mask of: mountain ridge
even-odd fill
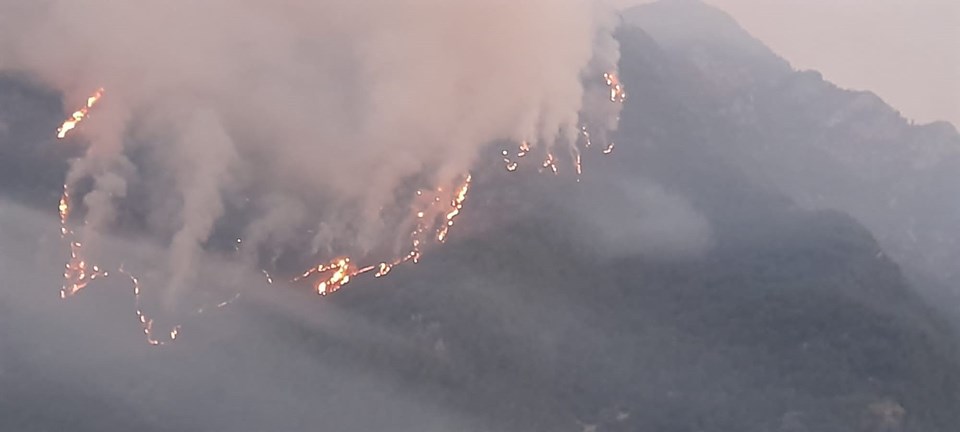
[[[759,182],[772,185],[805,208],[834,208],[851,214],[873,231],[888,252],[900,262],[935,303],[958,304],[960,273],[952,270],[960,259],[960,245],[952,239],[951,230],[960,224],[960,208],[949,198],[960,196],[960,132],[949,122],[915,124],[872,92],[843,89],[823,79],[820,72],[759,69],[751,65],[757,60],[736,51],[758,52],[754,45],[761,42],[754,39],[709,53],[718,59],[705,69],[690,50],[672,50],[665,58],[687,72],[677,74],[696,87],[700,80],[691,75],[729,75],[724,70],[748,71],[748,77],[721,91],[701,92],[699,115],[714,117],[714,131],[727,151],[726,159]],[[690,33],[683,39],[694,46],[713,39],[715,27],[736,27],[736,32],[746,33],[731,19],[724,17],[712,26],[692,27],[687,20],[690,10],[713,9],[700,1],[641,5],[627,12],[627,22],[642,26],[667,13],[672,33]]]
[[[621,77],[629,92],[613,157],[590,160],[579,184],[571,177],[503,172],[501,164],[478,176],[450,242],[441,250],[427,252],[418,266],[400,266],[382,281],[357,280],[330,297],[317,297],[307,285],[255,287],[220,313],[192,321],[176,344],[148,352],[138,326],[120,327],[106,317],[132,318],[125,298],[111,300],[109,289],[91,292],[75,303],[42,302],[56,291],[38,289],[59,281],[46,256],[21,253],[21,247],[0,248],[0,281],[23,281],[32,273],[46,276],[0,289],[0,327],[17,330],[0,336],[0,388],[18,389],[18,394],[0,393],[0,425],[4,428],[97,430],[122,424],[140,429],[309,430],[319,425],[338,430],[421,430],[447,416],[467,419],[458,430],[623,432],[649,429],[667,432],[726,431],[952,431],[960,421],[960,365],[955,332],[917,293],[871,228],[841,209],[808,207],[777,183],[754,170],[771,158],[742,161],[757,148],[739,149],[744,140],[796,126],[798,145],[806,145],[800,125],[769,114],[755,101],[746,105],[777,128],[748,129],[728,111],[732,100],[792,101],[775,81],[714,79],[682,49],[661,45],[641,28],[627,25],[617,33],[622,46]],[[48,125],[60,116],[42,90],[34,92],[35,112],[0,109],[0,119],[15,123],[15,138],[0,135],[1,148],[25,150],[35,176],[0,183],[0,192],[51,210],[59,187],[42,176],[60,172],[67,155],[47,153]],[[28,240],[57,229],[53,215],[46,225],[16,212],[0,211],[0,229],[0,244],[35,248]],[[0,82],[0,96],[23,93],[3,91],[16,84]],[[619,248],[620,241],[652,247]],[[0,168],[18,162],[0,159]]]

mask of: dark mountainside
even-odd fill
[[[714,140],[723,147],[726,159],[757,182],[769,184],[805,208],[835,209],[848,213],[864,224],[878,239],[886,252],[902,265],[914,284],[957,319],[960,300],[960,274],[955,263],[960,262],[960,247],[954,234],[960,219],[960,153],[960,137],[954,125],[942,121],[918,126],[870,92],[839,89],[814,71],[797,71],[740,28],[729,16],[696,0],[664,1],[625,12],[624,21],[643,27],[661,46],[668,47],[667,56],[687,69],[688,85],[695,87],[706,81],[711,84],[695,107],[699,117],[719,123],[712,129]]]
[[[619,35],[623,53],[621,76],[629,92],[614,157],[589,157],[583,181],[522,173],[508,178],[500,166],[481,173],[450,245],[428,254],[419,266],[398,269],[381,283],[356,282],[328,299],[291,289],[258,286],[224,311],[189,323],[182,341],[158,350],[143,346],[136,327],[117,326],[112,316],[131,319],[107,283],[66,304],[57,301],[58,265],[39,261],[32,250],[0,248],[0,430],[297,430],[654,431],[674,432],[954,431],[960,420],[960,362],[955,332],[904,278],[884,237],[879,244],[852,207],[808,204],[800,194],[813,183],[854,174],[801,164],[797,157],[814,157],[833,143],[804,135],[802,120],[848,110],[850,101],[864,97],[814,82],[816,97],[797,100],[791,82],[809,80],[812,73],[795,73],[722,14],[693,1],[677,1],[631,11]],[[0,194],[48,213],[55,207],[67,155],[50,136],[62,114],[55,95],[13,77],[0,83]],[[23,223],[26,211],[0,207],[0,244],[56,248],[56,224]],[[680,14],[704,20],[703,31],[722,32],[702,46],[698,34],[663,35],[656,25],[636,27],[646,12],[665,27]],[[845,140],[878,120],[869,111],[842,118],[829,129]],[[916,137],[950,137],[944,126],[904,127]],[[698,220],[679,223],[690,212],[705,220],[710,234],[686,240]],[[934,218],[933,210],[903,201],[898,204],[918,218]],[[41,281],[24,279],[25,268],[43,270]],[[693,210],[665,211],[679,200]],[[800,183],[803,168],[817,174]],[[762,141],[771,153],[753,154]],[[747,123],[746,110],[763,117]],[[652,233],[633,228],[652,224]]]

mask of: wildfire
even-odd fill
[[[604,74],[605,81],[610,90],[610,101],[613,102],[621,103],[625,102],[627,95],[624,88],[615,72],[609,72]]]
[[[521,158],[527,155],[528,154],[530,150],[530,146],[528,142],[526,141],[522,141],[519,146],[519,150],[517,154],[517,158]]]
[[[146,338],[148,344],[155,346],[160,346],[176,340],[180,333],[181,329],[181,325],[175,325],[167,334],[169,339],[166,341],[158,339],[155,335],[154,328],[154,320],[147,317],[143,311],[141,304],[141,296],[142,292],[139,278],[128,272],[121,266],[117,271],[129,279],[133,289],[135,310],[140,326]]]
[[[508,150],[503,150],[501,153],[503,157],[503,161],[508,172],[514,172],[518,167],[518,163],[510,159]]]
[[[556,159],[552,153],[548,153],[546,159],[542,162],[541,167],[541,171],[549,168],[554,174],[558,174],[558,170],[557,163]]]
[[[383,261],[377,264],[360,267],[355,264],[352,258],[345,256],[334,259],[311,268],[292,280],[293,283],[315,278],[314,287],[317,293],[324,296],[336,292],[359,276],[373,272],[374,278],[381,278],[389,274],[395,267],[409,262],[418,263],[422,253],[421,249],[430,232],[434,232],[433,238],[439,243],[444,243],[447,239],[456,219],[461,214],[473,176],[468,173],[449,201],[449,209],[445,211],[438,227],[432,229],[432,218],[428,217],[428,210],[442,202],[440,195],[444,189],[438,188],[435,195],[426,202],[427,208],[418,210],[415,214],[416,224],[414,229],[410,234],[411,241],[410,248],[406,254],[390,261]],[[417,190],[417,197],[428,198],[422,190]]]
[[[508,172],[513,172],[517,170],[519,166],[518,162],[511,159],[509,150],[502,150],[501,154],[503,158],[503,161]],[[522,158],[529,154],[531,149],[529,142],[525,141],[521,141],[518,147],[516,154],[516,158]]]
[[[88,264],[83,253],[83,244],[76,237],[75,231],[69,227],[69,219],[71,212],[71,197],[68,186],[65,185],[59,202],[58,209],[60,217],[60,226],[61,238],[68,243],[70,251],[70,257],[65,265],[64,282],[60,291],[60,298],[64,299],[77,295],[91,283],[98,279],[110,277],[111,273],[94,264]],[[148,344],[158,346],[174,341],[181,334],[181,325],[176,325],[167,334],[168,340],[162,340],[155,335],[154,326],[154,321],[145,315],[142,306],[142,290],[139,278],[121,266],[115,271],[129,279],[134,297],[134,306],[139,325],[146,338]],[[239,294],[232,298],[217,305],[217,308],[223,307],[237,299]],[[268,280],[272,282],[268,274],[264,272]],[[202,307],[197,313],[203,313]]]
[[[582,166],[581,154],[579,149],[574,148],[574,162],[577,175],[577,182],[579,182],[583,171]]]
[[[310,280],[315,292],[324,296],[336,292],[360,276],[370,273],[376,278],[386,277],[395,267],[408,263],[418,263],[422,254],[422,249],[430,243],[442,244],[446,242],[457,219],[462,213],[472,182],[472,175],[468,173],[450,195],[445,196],[444,188],[437,188],[433,191],[418,190],[413,216],[416,223],[409,235],[410,239],[409,248],[403,255],[371,265],[361,267],[350,257],[344,255],[312,267],[293,279],[292,283]],[[64,185],[64,189],[58,206],[61,236],[69,245],[70,257],[65,266],[64,283],[60,292],[61,298],[66,298],[77,294],[96,279],[109,277],[110,273],[95,265],[89,264],[83,257],[83,246],[68,223],[72,208],[68,185]],[[154,321],[145,314],[142,307],[142,289],[140,279],[120,266],[116,271],[128,278],[132,286],[135,310],[139,325],[149,344],[157,346],[175,341],[181,334],[181,325],[176,325],[164,336],[157,336]],[[88,98],[85,106],[71,115],[57,131],[57,138],[63,139],[87,117],[90,111],[103,96],[105,90],[101,88]],[[583,169],[580,146],[589,150],[594,143],[585,123],[579,128],[584,140],[575,144],[571,154],[579,183]],[[521,141],[515,153],[503,149],[501,155],[507,171],[512,172],[519,168],[518,160],[532,153],[529,141]],[[610,92],[610,102],[623,103],[627,96],[624,87],[615,72],[607,72],[602,75]],[[540,165],[540,171],[550,170],[555,174],[559,173],[557,157],[547,151],[546,158]],[[611,154],[615,144],[611,142],[601,149],[603,154]],[[274,278],[265,269],[261,271],[268,284],[273,284]],[[228,300],[217,304],[216,308],[225,307],[238,298],[238,294]],[[238,238],[234,246],[235,251],[239,251],[244,242]],[[199,308],[196,313],[203,313],[205,309]]]
[[[98,265],[89,265],[82,256],[82,243],[75,239],[75,232],[69,228],[67,223],[70,215],[70,197],[66,184],[64,189],[59,202],[60,226],[61,238],[69,242],[70,256],[63,273],[64,283],[61,288],[60,297],[65,298],[75,295],[86,287],[97,278],[106,277],[110,274],[100,269]]]
[[[63,192],[60,199],[58,208],[60,217],[61,225],[61,235],[62,237],[67,235],[68,230],[66,226],[67,219],[69,218],[70,210],[70,198],[68,190],[67,185],[63,185]]]
[[[332,262],[330,270],[333,270],[328,278],[318,283],[316,287],[319,294],[324,295],[334,292],[350,282],[351,277],[359,273],[356,268],[351,262],[350,258],[341,258]]]
[[[359,274],[355,265],[351,263],[351,258],[347,257],[342,257],[333,260],[327,263],[321,264],[305,272],[299,277],[294,279],[295,282],[309,278],[314,275],[323,274],[327,274],[326,278],[322,278],[316,283],[315,287],[318,294],[325,295],[332,293],[340,289],[344,285],[350,282],[351,278]]]
[[[72,114],[71,117],[64,121],[57,131],[57,138],[62,139],[81,122],[86,118],[90,110],[102,97],[104,93],[104,89],[100,88],[92,95],[87,98],[86,105]]]
[[[578,141],[571,150],[571,159],[579,182],[583,172],[581,149],[590,149],[594,144],[592,135],[587,124],[581,124],[579,133],[582,137],[582,141]],[[624,103],[627,97],[626,90],[615,71],[603,73],[604,82],[609,89],[609,102],[614,103]],[[548,170],[556,175],[559,171],[559,162],[554,154],[548,152],[545,159],[540,163],[539,172]],[[501,150],[502,160],[508,172],[515,172],[519,167],[518,162],[512,158],[511,152],[507,150]],[[528,141],[521,141],[515,158],[522,158],[532,152]],[[601,150],[603,154],[612,154],[615,145],[612,141],[603,146]]]
[[[65,280],[60,293],[61,298],[66,298],[75,295],[86,287],[93,281],[101,277],[107,277],[109,273],[101,270],[97,265],[88,266],[85,260],[81,258],[81,252],[82,244],[79,242],[70,242],[71,257],[65,266],[65,270],[63,275]]]
[[[267,283],[272,285],[273,283],[273,278],[269,272],[266,271],[268,270],[262,269],[261,268],[261,272],[264,276]]]
[[[468,174],[462,185],[458,188],[455,196],[451,203],[451,210],[445,214],[445,223],[438,229],[437,236],[437,241],[441,243],[445,242],[449,231],[454,225],[455,218],[460,214],[463,207],[463,203],[466,199],[472,178],[472,176]]]

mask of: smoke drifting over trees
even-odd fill
[[[582,84],[587,75],[597,81],[617,64],[618,50],[612,34],[613,12],[592,0],[359,2],[346,0],[260,2],[252,0],[132,3],[108,0],[88,1],[81,7],[71,1],[0,1],[0,27],[5,35],[0,45],[0,68],[22,71],[65,93],[68,105],[84,100],[95,88],[106,88],[105,98],[80,128],[91,146],[85,157],[73,163],[67,184],[92,177],[93,189],[85,198],[90,229],[108,231],[134,182],[141,185],[137,193],[149,195],[150,230],[172,240],[171,265],[177,279],[187,278],[189,263],[210,236],[230,200],[263,209],[277,202],[289,203],[290,213],[281,217],[274,208],[251,225],[252,248],[284,246],[266,243],[281,241],[292,220],[317,233],[313,246],[347,245],[349,253],[366,252],[402,235],[384,216],[384,207],[404,206],[400,186],[449,187],[472,166],[482,148],[495,140],[528,141],[539,147],[570,146],[578,137],[584,101],[593,108],[590,119],[600,133],[616,126],[617,108],[594,103]]]
[[[925,296],[955,281],[959,135],[950,124],[913,125],[871,94],[842,91],[812,72],[798,72],[722,13],[696,0],[673,0],[625,12],[610,40],[611,18],[587,2],[246,2],[86,3],[1,1],[0,63],[0,430],[109,430],[562,431],[954,432],[960,419],[960,368],[955,299]],[[337,294],[320,298],[304,282],[292,283],[306,255],[333,256],[381,242],[403,250],[416,190],[455,186],[467,169],[474,174],[465,206],[447,245],[425,250],[420,264],[397,266],[385,279],[358,278]],[[124,263],[143,283],[139,297],[127,279],[112,273],[64,302],[57,295],[68,250],[55,213],[65,174],[79,199],[72,223],[85,219],[93,230],[84,245],[109,264]],[[54,138],[59,123],[101,85],[106,96],[66,141]],[[595,147],[583,152],[583,175],[573,172],[568,134],[588,123]],[[630,97],[612,104],[600,77],[615,61]],[[174,343],[147,345],[139,308],[152,320],[157,339],[182,324]],[[602,135],[622,114],[612,155],[603,155]],[[540,164],[550,144],[561,168],[559,176]],[[515,141],[527,138],[539,147],[521,161]],[[522,166],[513,173],[504,171],[500,150]],[[277,268],[272,285],[259,270]]]

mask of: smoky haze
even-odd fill
[[[539,393],[553,388],[541,366],[559,370],[621,344],[598,323],[590,323],[591,306],[541,290],[560,281],[555,268],[619,260],[638,255],[663,263],[681,262],[704,254],[710,245],[710,224],[684,197],[668,192],[651,180],[620,174],[614,179],[588,174],[581,189],[572,178],[549,178],[550,182],[516,187],[525,199],[507,212],[509,221],[485,227],[482,222],[496,214],[473,206],[458,241],[449,244],[450,254],[434,251],[419,266],[399,268],[385,280],[357,281],[325,302],[301,285],[278,280],[270,285],[244,257],[202,252],[190,256],[198,274],[180,302],[188,306],[169,313],[163,306],[164,266],[169,247],[161,243],[102,234],[96,241],[101,264],[123,263],[143,283],[138,304],[129,280],[113,275],[92,284],[65,302],[55,295],[65,254],[54,212],[33,209],[5,200],[0,201],[0,275],[0,326],[6,329],[0,341],[0,412],[4,412],[2,424],[41,429],[70,423],[80,431],[102,428],[240,430],[444,431],[524,430],[533,418],[514,409],[513,396],[505,396],[517,378],[513,372],[497,372],[496,362],[506,362],[532,372],[525,393],[534,407],[557,409]],[[140,307],[156,336],[177,327],[182,337],[159,348],[146,344],[135,312]],[[571,425],[598,421],[592,407],[586,406],[542,422]],[[572,251],[590,250],[589,262],[547,255],[548,249],[561,246]],[[501,195],[488,184],[480,184],[477,201]],[[463,343],[473,337],[490,355],[479,355]],[[563,230],[530,231],[527,223],[547,227],[557,223]],[[657,328],[644,339],[667,337],[673,331]],[[600,197],[611,190],[617,201],[612,205]],[[503,236],[504,225],[518,227],[514,235]],[[611,362],[603,356],[595,356],[596,367]],[[637,345],[639,350],[653,354],[657,349]],[[618,363],[612,374],[622,374],[625,366]],[[588,282],[576,275],[574,286]]]
[[[951,0],[880,0],[874,1],[850,0],[708,0],[704,1],[731,15],[748,31],[790,62],[795,68],[816,70],[841,87],[874,92],[902,112],[906,117],[922,123],[945,121],[960,125],[960,53],[955,42],[960,36],[960,4]],[[654,0],[618,0],[617,4],[622,8],[658,2]]]
[[[919,122],[946,121],[960,125],[960,49],[955,45],[960,36],[960,4],[950,0],[883,0],[868,2],[853,0],[782,0],[775,2],[760,2],[752,0],[714,0],[707,2],[726,10],[749,31],[792,62],[797,68],[819,70],[830,80],[843,87],[874,91],[906,116]]]
[[[666,0],[612,14],[593,1],[330,1],[150,3],[0,0],[0,173],[0,430],[426,431],[675,432],[954,432],[960,421],[960,298],[958,287],[960,192],[960,135],[949,123],[915,124],[874,94],[841,89],[814,71],[799,71],[708,1]],[[374,278],[379,260],[406,256],[424,207],[442,222],[456,214],[449,241],[440,246],[432,229],[417,264],[395,265],[386,277]],[[320,297],[316,280],[301,280],[303,270],[348,253],[371,271]],[[64,141],[56,139],[57,127],[100,86],[106,94]],[[98,278],[74,295],[57,296],[61,285],[77,281],[78,268]],[[621,104],[602,74],[613,69],[628,90]],[[56,217],[65,178],[72,198],[66,225]],[[73,240],[82,241],[86,266],[78,265]],[[467,172],[472,174],[465,202],[457,199]]]
[[[292,224],[317,233],[307,254],[338,244],[350,254],[393,243],[404,233],[394,228],[396,222],[382,219],[384,208],[395,208],[400,186],[452,188],[468,172],[481,149],[495,140],[528,141],[535,147],[570,146],[578,138],[583,104],[599,106],[584,95],[584,76],[598,80],[616,65],[619,55],[612,37],[613,13],[595,1],[472,1],[360,2],[337,0],[314,2],[282,1],[266,5],[256,1],[170,2],[139,4],[102,0],[79,7],[69,1],[0,2],[2,26],[8,35],[0,46],[0,68],[23,71],[64,92],[68,106],[79,106],[97,88],[107,89],[105,98],[81,129],[90,146],[86,156],[72,163],[67,185],[92,177],[94,190],[85,195],[87,237],[111,227],[133,181],[145,185],[138,193],[149,195],[151,231],[171,240],[172,291],[177,293],[192,274],[188,266],[226,212],[227,200],[240,201],[265,213],[250,225],[248,248],[281,249]],[[616,113],[606,107],[592,112],[599,133],[616,126]],[[159,176],[137,169],[150,163]],[[128,155],[136,150],[145,160],[131,161]],[[276,209],[279,201],[291,210]]]
[[[314,363],[314,349],[287,337],[303,331],[356,343],[396,347],[413,352],[423,348],[402,340],[396,332],[333,305],[307,305],[288,290],[260,291],[257,275],[245,267],[202,254],[194,257],[203,268],[219,268],[223,277],[201,279],[207,290],[227,298],[230,292],[242,291],[247,307],[214,310],[203,315],[205,331],[193,326],[193,343],[170,345],[162,353],[141,342],[133,310],[131,287],[120,279],[107,279],[76,302],[60,303],[48,288],[59,276],[48,264],[62,259],[60,243],[52,230],[57,223],[48,215],[5,202],[0,203],[0,240],[5,245],[0,256],[0,277],[3,281],[2,304],[4,335],[0,341],[0,401],[5,427],[19,423],[21,430],[39,430],[71,423],[80,430],[117,428],[234,430],[305,429],[309,425],[338,430],[459,430],[469,425],[468,419],[449,408],[403,391],[399,382],[370,367],[331,359],[322,365]],[[162,247],[101,237],[101,249],[106,257],[121,255],[132,266],[165,257]],[[216,346],[224,342],[234,347],[247,346],[241,360]],[[47,375],[46,380],[18,380],[15,375],[35,376],[38,372]],[[180,316],[185,324],[202,316]],[[75,400],[70,395],[79,391],[88,395]],[[36,410],[52,402],[59,408]],[[156,324],[169,329],[168,319]],[[152,280],[148,271],[143,277]]]

